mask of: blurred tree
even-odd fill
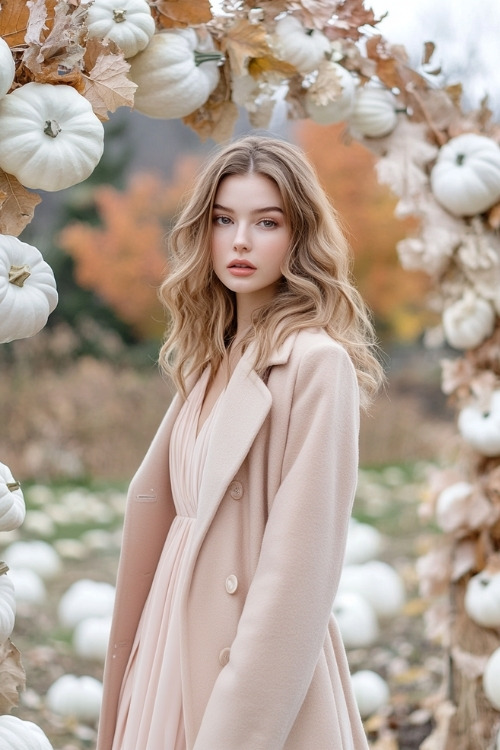
[[[425,273],[404,271],[397,260],[396,243],[407,235],[415,224],[411,221],[402,221],[394,218],[394,209],[397,201],[388,188],[377,183],[374,166],[376,161],[373,155],[359,142],[344,143],[342,139],[344,124],[322,126],[305,119],[297,124],[294,130],[295,139],[307,152],[327,193],[338,211],[354,253],[354,273],[360,292],[373,311],[379,335],[385,341],[392,339],[407,341],[415,339],[432,318],[424,304],[430,281]]]
[[[165,324],[164,313],[157,296],[158,287],[166,271],[165,235],[169,224],[178,207],[179,202],[192,178],[199,163],[197,157],[184,156],[177,162],[172,181],[167,183],[151,173],[136,174],[131,177],[125,190],[121,191],[109,185],[100,186],[94,191],[93,200],[99,223],[96,227],[92,222],[75,222],[64,228],[58,236],[59,245],[73,258],[75,279],[80,286],[92,291],[110,307],[118,318],[128,325],[139,340],[158,339],[164,331]]]

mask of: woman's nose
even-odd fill
[[[250,237],[249,233],[248,228],[241,224],[237,226],[233,241],[234,249],[241,251],[249,250],[251,246]]]

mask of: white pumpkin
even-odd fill
[[[373,526],[369,524],[360,522],[353,518],[349,522],[348,533],[344,561],[344,565],[361,564],[375,558],[381,550],[383,541],[380,532]]]
[[[219,82],[219,73],[218,64],[222,56],[214,48],[210,38],[201,42],[193,28],[167,31],[155,34],[146,49],[131,59],[130,77],[137,85],[134,100],[135,109],[148,116],[162,119],[181,118],[190,114],[204,104]]]
[[[14,478],[9,468],[4,464],[0,462],[0,531],[11,531],[18,528],[23,522],[26,514],[26,510],[23,493],[19,484]]]
[[[47,593],[45,585],[41,577],[33,570],[21,567],[9,571],[9,575],[13,584],[16,602],[21,605],[26,605],[29,607],[43,605],[47,598]]]
[[[372,646],[378,638],[379,632],[377,617],[372,605],[358,593],[340,591],[336,596],[333,607],[333,614],[337,622],[344,646],[348,648],[359,648]]]
[[[497,648],[490,656],[486,664],[483,676],[483,688],[485,695],[495,709],[500,710],[500,648]]]
[[[76,676],[72,674],[66,674],[55,681],[49,688],[46,695],[46,702],[49,709],[61,716],[75,718],[80,721],[95,723],[99,717],[102,698],[102,683],[90,676]]]
[[[319,65],[330,51],[331,47],[329,40],[321,31],[304,28],[299,19],[292,15],[288,15],[276,22],[274,44],[278,57],[291,64],[301,73],[309,73],[317,69]]]
[[[155,24],[147,0],[94,0],[88,10],[87,17],[88,36],[92,38],[109,39],[116,43],[124,53],[125,58],[129,58],[146,48],[155,31]]]
[[[115,596],[115,588],[111,584],[87,579],[80,579],[71,585],[61,597],[58,608],[58,614],[59,622],[65,627],[73,628],[80,622],[89,617],[107,617],[112,614]]]
[[[32,336],[44,327],[51,312],[55,309],[58,299],[56,284],[52,270],[37,248],[8,235],[0,235],[0,344]]]
[[[464,602],[466,612],[473,621],[484,627],[490,627],[494,628],[500,626],[500,573],[484,570],[470,579],[467,584]]]
[[[41,540],[30,540],[28,541],[18,541],[14,542],[5,549],[4,556],[5,560],[14,573],[18,569],[27,569],[34,572],[44,579],[52,579],[60,572],[62,567],[60,558],[58,554],[52,546],[46,542]]]
[[[11,50],[6,41],[0,36],[0,98],[4,96],[11,88],[15,75],[15,65]]]
[[[324,104],[318,104],[312,92],[315,89],[309,89],[305,96],[305,107],[308,115],[313,121],[323,125],[327,125],[347,119],[352,111],[354,103],[356,88],[356,82],[352,75],[342,66],[337,63],[331,62],[329,67],[337,78],[341,87],[341,91],[338,96],[325,102]]]
[[[88,617],[78,623],[75,628],[72,639],[72,643],[76,654],[82,658],[104,662],[108,645],[111,626],[111,616],[106,617]]]
[[[16,611],[16,604],[15,589],[10,575],[3,573],[0,577],[0,643],[3,643],[11,634],[14,628]]]
[[[495,390],[491,396],[486,412],[477,405],[470,405],[463,408],[460,412],[458,418],[458,426],[460,434],[469,445],[484,456],[493,457],[500,455],[500,390]]]
[[[364,597],[371,605],[379,618],[390,618],[399,613],[403,606],[406,598],[403,581],[395,569],[387,563],[377,560],[372,560],[363,564],[357,565],[347,565],[343,568],[339,584],[339,592],[349,592],[356,593]]]
[[[431,172],[430,179],[432,190],[437,201],[452,214],[459,216],[469,216],[484,212],[500,200],[500,146],[490,138],[474,133],[465,133],[450,140],[440,149],[436,163]]]
[[[352,110],[349,121],[353,129],[365,137],[382,137],[392,132],[397,125],[396,99],[390,90],[377,86],[368,84],[357,89]]]
[[[365,719],[378,711],[388,703],[390,694],[387,682],[377,673],[370,670],[361,670],[351,675],[351,680],[355,697],[361,717]]]
[[[58,191],[83,181],[93,172],[103,154],[104,136],[103,125],[94,113],[90,102],[70,86],[30,82],[16,89],[0,100],[0,168],[13,175],[26,187],[48,191]]]
[[[459,481],[443,489],[438,496],[436,503],[436,519],[439,526],[444,532],[451,532],[462,527],[467,518],[466,507],[470,497],[474,489],[473,485],[465,481]]]
[[[4,750],[54,750],[48,739],[41,728],[32,722],[24,720],[12,715],[6,714],[0,716],[0,747]]]
[[[495,322],[495,311],[491,303],[479,296],[472,289],[467,289],[463,297],[445,308],[442,319],[444,334],[449,345],[457,349],[472,349],[478,346],[493,333]]]

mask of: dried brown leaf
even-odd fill
[[[488,226],[497,231],[500,227],[500,203],[497,203],[489,210],[487,220]]]
[[[239,19],[234,25],[229,28],[223,41],[222,50],[228,54],[233,72],[234,77],[246,73],[248,63],[255,58],[264,58],[268,56],[272,57],[272,52],[268,45],[267,36],[267,31],[264,25],[260,24],[253,24],[245,19]]]
[[[354,40],[359,40],[363,34],[360,30],[361,27],[367,25],[374,26],[378,23],[372,10],[365,7],[362,0],[345,0],[339,4],[335,10],[334,23],[323,29],[324,33],[332,40],[340,38],[348,38]]]
[[[28,191],[15,177],[0,170],[0,196],[5,196],[0,206],[0,233],[18,236],[30,221],[32,220],[35,208],[41,200],[38,194]]]
[[[209,0],[158,0],[153,9],[153,14],[161,27],[168,28],[194,26],[207,23],[212,19],[212,10]]]
[[[23,690],[25,686],[25,673],[22,665],[20,652],[8,638],[6,641],[0,644],[0,713],[4,714],[9,713],[11,709],[18,705],[19,701],[19,691]]]
[[[27,28],[29,17],[29,9],[25,0],[2,0],[0,16],[0,35],[11,47],[23,44]]]
[[[124,58],[121,52],[112,52],[110,48],[97,41],[94,43],[89,43],[85,60],[88,72],[84,72],[82,93],[90,102],[96,115],[102,119],[107,120],[109,111],[113,112],[120,106],[133,106],[134,95],[137,85],[126,76],[131,66]]]
[[[324,30],[328,22],[334,14],[341,13],[343,5],[351,0],[337,0],[335,3],[330,0],[292,0],[287,3],[288,9],[292,11],[295,16],[300,19],[306,28]],[[361,5],[362,0],[353,0],[356,5]]]
[[[73,8],[72,12],[67,2],[47,0],[54,8],[53,16],[49,19],[43,0],[36,0],[29,6],[31,10],[26,38],[27,44],[22,60],[25,69],[29,70],[29,78],[37,82],[62,83],[74,85],[78,83],[81,64],[84,53],[83,39],[85,12],[82,7]]]
[[[287,62],[280,60],[270,55],[250,59],[248,66],[248,73],[254,78],[260,78],[264,73],[274,72],[280,74],[284,77],[288,77],[296,73],[296,68]]]
[[[424,43],[424,46],[422,58],[422,62],[424,65],[428,65],[433,55],[435,50],[435,46],[434,42],[428,41]]]

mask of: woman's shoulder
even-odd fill
[[[299,357],[317,352],[331,352],[330,356],[336,356],[340,358],[347,358],[350,362],[350,358],[346,349],[341,343],[331,337],[325,330],[318,327],[319,328],[307,328],[299,330],[295,336],[291,350],[294,355]]]

